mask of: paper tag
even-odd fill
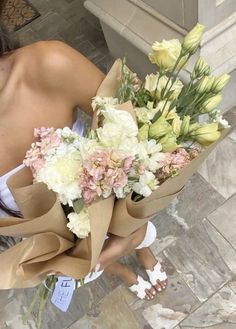
[[[55,286],[51,300],[52,303],[59,309],[65,313],[68,309],[72,299],[74,290],[75,288],[75,280],[69,277],[64,276],[60,276]]]

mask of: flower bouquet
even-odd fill
[[[99,123],[97,116],[112,105],[123,103],[128,101],[132,103],[132,108],[129,106],[129,113],[132,109],[138,123],[138,140],[144,145],[137,157],[145,159],[142,169],[139,167],[139,181],[134,185],[131,193],[125,198],[116,201],[110,226],[109,231],[120,236],[127,236],[141,226],[160,210],[166,207],[184,186],[187,181],[194,173],[216,145],[230,130],[227,121],[223,119],[217,107],[222,99],[220,93],[227,83],[230,77],[226,74],[216,77],[210,75],[211,69],[202,57],[198,59],[189,75],[189,80],[184,84],[179,77],[180,71],[185,68],[190,57],[196,52],[199,47],[204,27],[198,23],[184,38],[182,44],[177,40],[155,42],[152,46],[152,51],[149,55],[149,59],[157,68],[158,72],[147,75],[144,82],[140,81],[135,73],[131,72],[124,61],[117,60],[106,77],[93,100],[92,105],[95,112],[94,121],[94,127]],[[160,162],[160,151],[163,155]]]

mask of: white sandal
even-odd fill
[[[167,275],[165,271],[161,271],[162,267],[160,263],[161,262],[157,262],[155,266],[154,265],[153,270],[146,269],[146,272],[152,285],[154,286],[158,283],[157,281],[163,282],[163,281],[167,280]],[[164,289],[158,288],[158,290],[159,292],[163,290]]]
[[[140,276],[138,274],[137,279],[137,284],[131,285],[133,286],[128,287],[130,291],[136,294],[138,298],[143,299],[145,299],[145,297],[147,294],[145,290],[148,289],[149,291],[152,287],[153,286],[149,282],[145,280]]]

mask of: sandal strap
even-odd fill
[[[156,285],[158,279],[161,282],[166,280],[167,278],[166,272],[162,271],[164,272],[161,271],[162,267],[160,263],[158,261],[157,263],[153,268],[153,270],[146,269],[146,272],[152,285]]]
[[[137,294],[137,298],[138,297],[141,299],[145,299],[146,293],[145,289],[151,289],[152,287],[153,286],[149,282],[145,280],[140,276],[138,274],[137,279],[137,284],[131,285],[133,286],[128,287],[130,291]]]

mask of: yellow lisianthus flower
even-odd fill
[[[171,40],[163,40],[161,43],[156,41],[152,46],[152,53],[149,54],[149,58],[151,62],[166,70],[171,70],[175,66],[176,62],[180,55],[181,51],[181,45],[178,39],[173,39]],[[182,67],[185,63],[185,59],[182,59],[178,65],[178,68]]]
[[[218,123],[208,123],[210,124],[205,124],[196,129],[191,132],[191,137],[195,140],[200,144],[204,146],[207,146],[216,141],[221,135],[221,134],[218,130]]]

